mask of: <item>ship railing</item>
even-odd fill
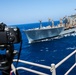
[[[63,75],[67,75],[74,69],[72,68],[76,67],[76,50],[71,53],[58,63],[56,65],[52,63],[51,66],[48,66],[35,63],[22,60],[19,60],[18,62],[30,65],[34,66],[39,67],[50,70],[52,74],[52,75],[56,75],[56,69],[61,65],[72,56],[75,55],[75,64]],[[15,75],[16,75],[16,71],[14,70],[23,70],[27,71],[40,75],[50,75],[48,74],[34,70],[27,68],[23,67],[19,67],[15,68],[15,66],[13,64],[11,65],[12,69],[11,74],[13,71]],[[12,60],[15,62],[17,62],[17,59]]]

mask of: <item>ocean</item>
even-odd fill
[[[76,35],[73,34],[73,35],[66,36],[52,40],[47,41],[45,40],[43,41],[30,44],[29,44],[26,36],[24,32],[22,31],[25,30],[33,28],[39,27],[40,24],[38,23],[32,23],[30,24],[26,24],[14,25],[12,26],[16,26],[20,28],[22,36],[22,41],[23,41],[22,45],[22,49],[20,57],[21,60],[23,60],[36,63],[45,65],[50,66],[51,66],[52,63],[55,63],[56,64],[64,58],[69,54],[75,50],[76,48]],[[64,74],[75,62],[75,57],[74,55],[70,58],[59,67],[56,69],[56,71],[57,75],[64,75]],[[19,63],[18,66],[24,66],[24,67],[40,71],[48,74],[51,75],[51,74],[50,70],[48,70],[41,68],[25,64]],[[36,75],[36,74],[21,70],[21,71],[19,70],[18,72],[23,75]],[[71,75],[76,75],[76,68],[75,68],[68,74]],[[47,26],[48,24],[48,22],[43,22],[42,24],[43,26]],[[15,44],[15,49],[18,50],[19,50],[19,46],[16,46]],[[55,25],[57,25],[59,22],[60,21],[55,21]]]

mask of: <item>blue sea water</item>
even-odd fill
[[[22,49],[20,57],[21,60],[29,61],[32,62],[45,65],[50,66],[52,62],[53,63],[54,63],[56,64],[64,58],[69,54],[75,50],[76,48],[76,36],[72,35],[70,36],[64,37],[57,39],[47,41],[39,42],[31,44],[28,44],[28,41],[26,36],[24,32],[22,31],[25,30],[33,28],[39,27],[40,24],[38,23],[31,23],[33,24],[29,24],[13,25],[14,26],[18,26],[20,28],[22,35],[23,44],[22,45]],[[64,75],[64,74],[75,62],[75,57],[74,55],[70,58],[64,63],[59,67],[58,67],[56,71],[57,73],[57,75]],[[18,64],[18,66],[22,66],[32,69],[40,71],[48,74],[51,75],[51,74],[50,70],[47,70],[42,68],[31,66],[32,65],[23,64],[19,63],[21,64]],[[21,73],[19,74],[26,75],[37,75],[26,71],[21,71],[23,70],[17,72]],[[69,75],[76,75],[76,68],[74,68],[70,73]],[[19,46],[16,46],[15,44],[15,49],[18,50],[19,50]],[[44,22],[43,25],[44,26],[48,25],[48,23],[46,22]],[[60,22],[58,21],[56,21],[55,24],[56,25]]]

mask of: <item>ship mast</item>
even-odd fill
[[[51,20],[52,24],[52,27],[54,27],[54,22],[55,21]]]
[[[52,28],[51,24],[51,21],[50,20],[52,19],[48,18],[49,24]]]
[[[40,28],[42,28],[42,21],[40,20],[39,19],[40,23]]]

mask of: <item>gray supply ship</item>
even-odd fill
[[[54,27],[54,22],[52,20],[52,26],[48,25],[50,26],[43,27],[41,23],[41,20],[40,23],[40,28],[29,29],[24,31],[25,32],[28,39],[28,42],[31,43],[35,42],[39,40],[46,39],[54,37],[58,35],[64,30],[64,26],[59,26],[61,25],[55,26]]]
[[[63,24],[63,19],[60,19],[60,24],[56,26],[54,25],[54,21],[52,20],[51,19],[52,25],[53,26],[49,25],[45,27],[43,27],[41,21],[40,22],[40,28],[29,29],[24,31],[25,32],[28,39],[29,43],[35,42],[39,40],[45,39],[52,38],[56,36],[61,35],[65,33],[65,34],[69,31],[70,33],[69,29],[73,31],[74,31],[73,28],[76,28],[76,15],[70,15],[72,16],[65,17],[64,20],[65,21]],[[49,21],[50,23],[50,18]]]

